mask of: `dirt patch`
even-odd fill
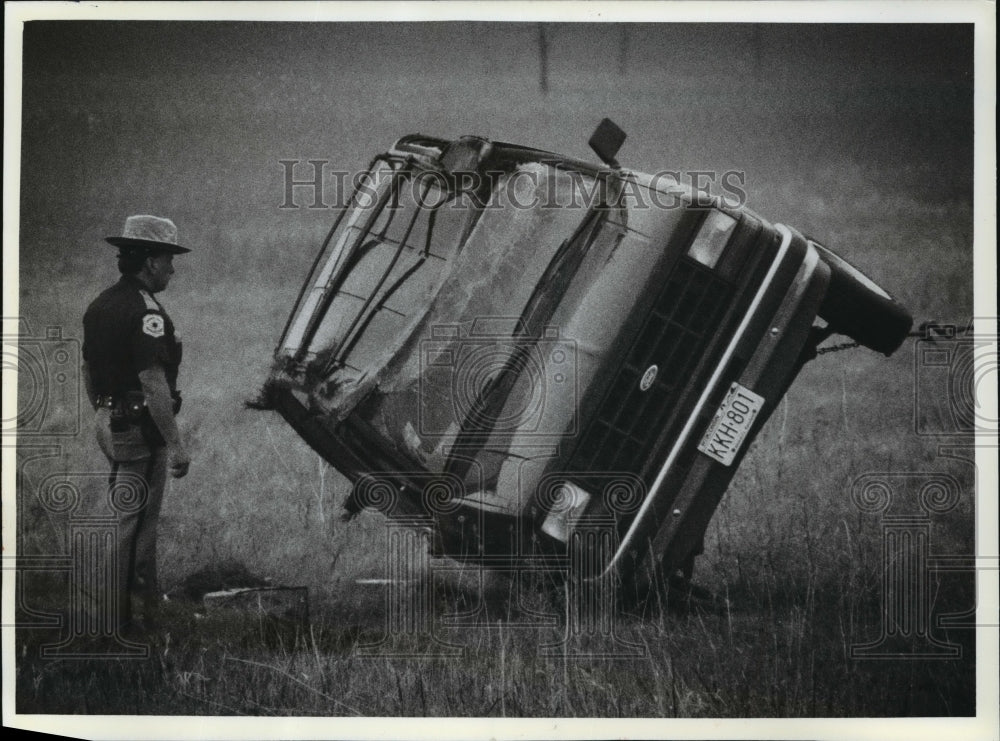
[[[200,601],[207,593],[239,588],[271,587],[270,580],[251,573],[244,563],[231,559],[215,564],[211,564],[189,575],[174,589],[167,595],[171,598],[184,599],[192,601]]]

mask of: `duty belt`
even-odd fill
[[[113,416],[127,417],[135,420],[142,416],[147,406],[144,394],[140,391],[129,391],[122,395],[98,395],[95,400],[97,408],[106,408],[111,410]],[[173,409],[175,414],[179,411],[181,404],[181,395],[179,391],[172,391]]]
[[[110,409],[113,414],[127,415],[130,413],[136,415],[141,414],[146,405],[144,395],[140,392],[130,392],[123,396],[107,395],[100,395],[96,397],[96,403],[97,407]]]

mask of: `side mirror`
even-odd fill
[[[589,145],[603,162],[614,169],[621,167],[615,158],[626,137],[626,133],[612,121],[605,117],[598,125],[588,142]]]

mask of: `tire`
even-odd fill
[[[830,283],[818,313],[836,332],[843,334],[871,349],[889,356],[902,344],[912,327],[913,319],[907,310],[890,295],[867,276],[843,258],[814,241],[809,240],[831,270]]]

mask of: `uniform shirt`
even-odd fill
[[[177,374],[181,358],[181,346],[176,337],[173,323],[160,304],[138,279],[124,274],[119,281],[99,295],[89,306],[84,315],[84,336],[83,357],[89,368],[94,394],[121,398],[126,391],[142,390],[138,372],[158,366],[162,367],[171,391],[176,391]]]

